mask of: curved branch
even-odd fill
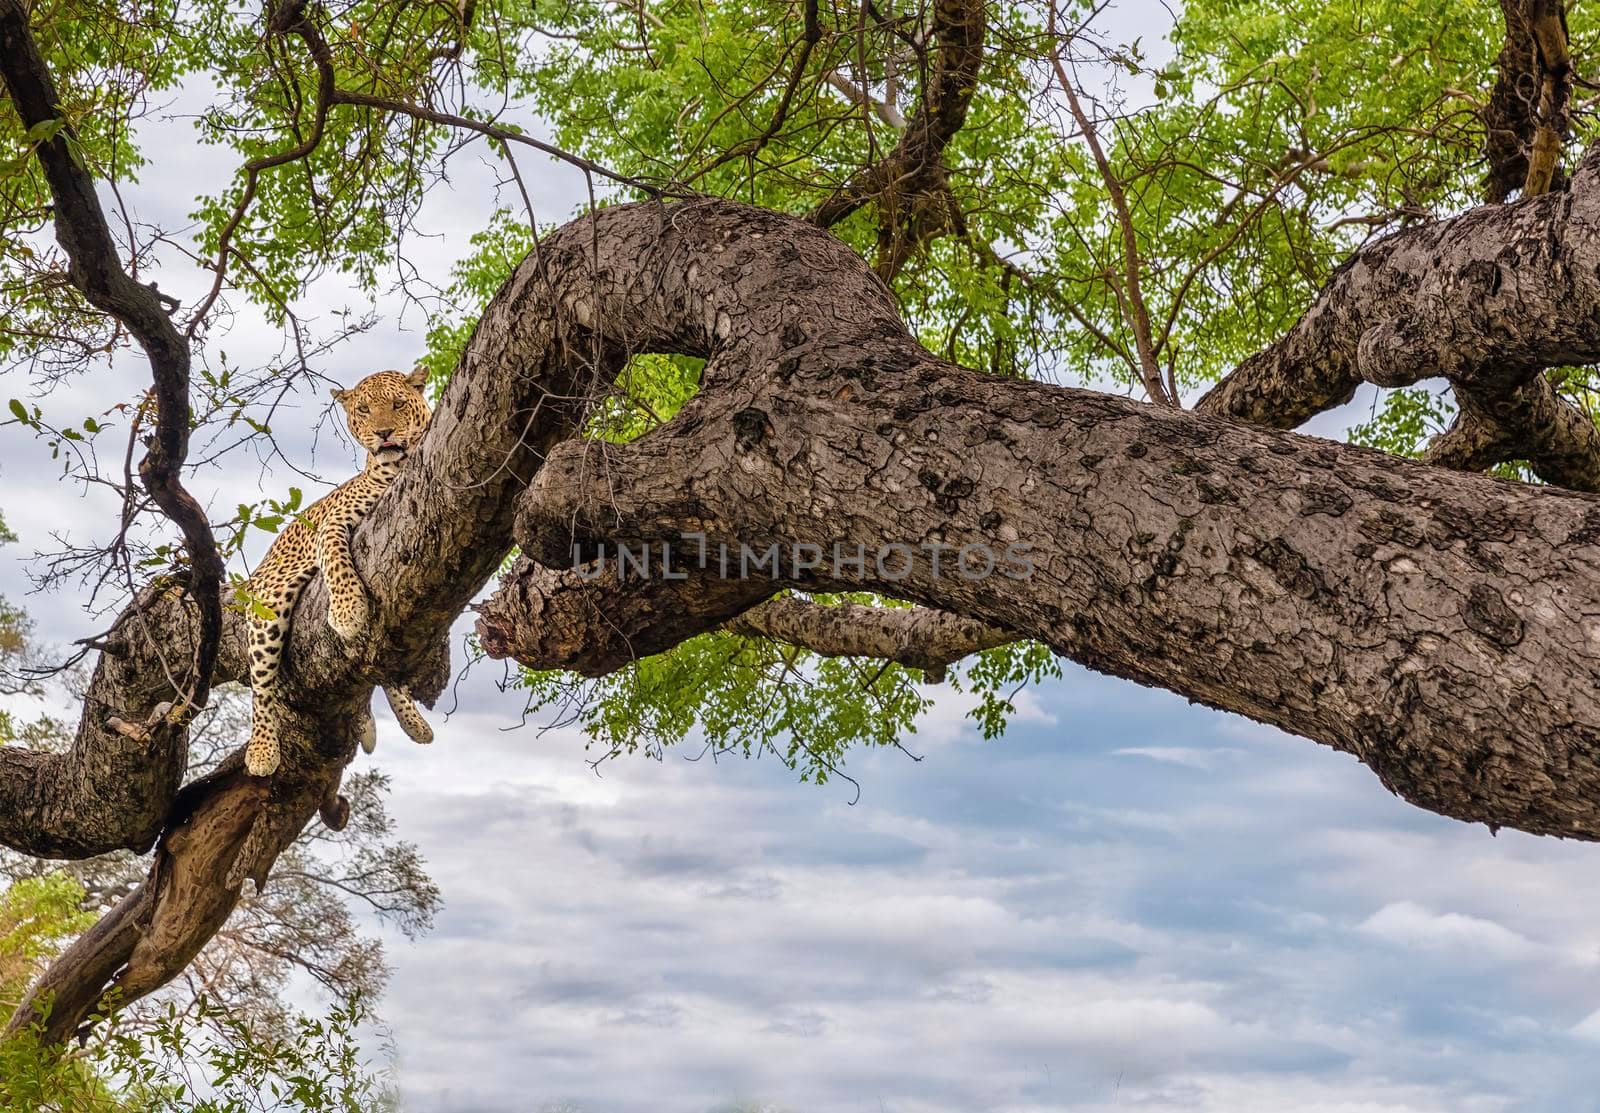
[[[262,171],[304,159],[321,144],[334,94],[334,71],[331,50],[305,16],[305,0],[295,3],[282,3],[271,10],[267,22],[267,32],[270,37],[300,32],[311,53],[319,77],[310,128],[303,139],[282,151],[249,160],[244,166],[245,185],[233,212],[219,234],[216,257],[212,264],[214,275],[212,286],[190,317],[186,333],[191,340],[219,297],[226,277],[231,241],[255,196]]]
[[[650,553],[632,552],[626,564],[614,550],[583,570],[549,568],[520,556],[491,598],[479,606],[476,630],[485,653],[493,659],[513,658],[530,669],[573,671],[585,676],[604,676],[640,659],[668,649],[694,635],[722,628],[737,634],[786,642],[822,656],[848,656],[891,661],[924,671],[929,682],[939,683],[950,665],[971,654],[1016,640],[1014,635],[953,614],[922,607],[894,608],[845,603],[828,605],[770,596],[787,586],[818,587],[817,576],[740,578],[714,574],[717,557],[694,549],[673,551],[657,547]]]
[[[226,275],[232,239],[254,199],[261,172],[306,158],[321,145],[330,111],[336,106],[359,106],[439,125],[471,131],[504,144],[517,143],[533,148],[584,171],[630,187],[652,197],[678,195],[523,133],[480,120],[389,97],[338,88],[332,49],[314,19],[309,0],[283,0],[270,10],[266,31],[271,36],[295,35],[305,44],[318,79],[310,129],[303,139],[282,151],[252,159],[244,164],[245,188],[219,235],[212,287],[190,318],[186,333],[191,339],[221,294]],[[465,0],[459,13],[462,31],[471,24],[474,0]],[[458,55],[463,40],[458,39],[453,49]]]
[[[759,135],[728,148],[695,172],[694,178],[704,177],[720,166],[736,159],[749,159],[760,153],[782,128],[813,52],[821,38],[818,0],[805,0],[803,30],[799,48],[781,97],[767,128]]]
[[[174,692],[169,669],[192,652],[199,639],[199,609],[174,581],[152,583],[134,600],[102,641],[103,649],[83,698],[83,710],[72,746],[63,754],[46,753],[15,746],[0,747],[0,844],[37,857],[82,859],[124,848],[145,852],[159,836],[187,766],[188,732],[173,727],[168,713]],[[215,680],[237,679],[244,675],[242,624],[231,612],[218,653]]]
[[[180,475],[186,459],[192,414],[189,396],[189,344],[169,319],[155,285],[141,286],[124,269],[71,124],[65,118],[50,72],[29,28],[26,0],[0,0],[0,74],[25,129],[52,128],[34,146],[53,196],[56,237],[69,258],[71,280],[91,304],[120,321],[137,340],[150,361],[156,414],[155,430],[138,469],[141,481],[159,508],[182,532],[190,567],[190,590],[199,607],[200,632],[185,678],[177,678],[168,732],[178,732],[194,711],[206,704],[222,633],[221,588],[224,573],[223,562],[203,508],[185,488]]]
[[[1553,483],[1569,482],[1587,489],[1600,464],[1593,438],[1581,431],[1588,418],[1558,397],[1527,408],[1511,400],[1550,367],[1600,361],[1600,336],[1591,325],[1600,291],[1600,157],[1587,157],[1565,193],[1547,194],[1508,206],[1485,206],[1455,218],[1398,232],[1362,249],[1336,273],[1307,312],[1285,336],[1232,372],[1198,403],[1197,410],[1276,428],[1292,428],[1319,412],[1347,401],[1363,381],[1392,388],[1434,377],[1448,378],[1464,409],[1497,414],[1510,421],[1519,411],[1549,422],[1544,428],[1524,428],[1496,442],[1521,452],[1537,445],[1536,474]]]
[[[1430,444],[1423,458],[1433,465],[1468,471],[1486,471],[1506,461],[1525,460],[1539,477],[1550,483],[1575,490],[1600,492],[1600,429],[1588,414],[1559,396],[1547,375],[1537,374],[1503,393],[1458,391],[1459,410],[1453,425]]]
[[[86,1016],[135,923],[141,926],[121,984],[130,993],[154,988],[215,930],[242,878],[265,879],[277,854],[323,803],[357,744],[351,727],[374,684],[434,669],[434,642],[495,570],[515,537],[527,554],[510,579],[573,563],[572,545],[610,538],[812,549],[897,543],[923,554],[899,575],[877,562],[827,570],[828,584],[891,595],[1045,644],[1082,663],[1281,727],[1357,755],[1395,792],[1438,813],[1541,833],[1600,839],[1600,502],[1561,491],[1505,484],[1314,440],[1077,390],[978,374],[931,356],[908,335],[886,286],[855,253],[813,225],[739,203],[709,199],[606,207],[544,238],[489,304],[414,456],[354,537],[353,555],[373,602],[370,639],[348,646],[326,628],[324,585],[315,579],[298,604],[282,675],[288,734],[283,765],[261,806],[232,762],[179,796],[148,885],[106,921],[102,942],[56,964],[48,982],[73,1009],[50,1017],[57,1034]],[[666,424],[625,447],[575,439],[591,406],[630,355],[644,351],[704,356],[701,393]],[[1537,292],[1555,253],[1587,267],[1568,284],[1566,308],[1600,307],[1600,233],[1578,192],[1500,210],[1527,221],[1504,283]],[[1510,365],[1595,342],[1576,324],[1536,317],[1497,348],[1460,325],[1464,366]],[[775,590],[771,578],[728,582],[673,614],[655,600],[653,640],[666,643],[747,610]],[[630,617],[623,605],[573,624],[600,646],[620,642],[606,623]],[[1008,570],[958,575],[968,550],[1002,554]],[[582,587],[568,579],[564,614],[582,616]],[[792,564],[783,579],[807,585],[821,576]],[[1486,239],[1507,227],[1480,215]],[[1375,352],[1404,367],[1394,343]]]
[[[1404,798],[1442,814],[1541,833],[1600,839],[1600,698],[1591,681],[1600,659],[1600,507],[1590,498],[1415,465],[1367,451],[1063,388],[978,375],[932,357],[908,336],[877,276],[835,242],[770,213],[725,201],[609,208],[559,234],[592,237],[596,256],[545,252],[559,311],[581,323],[608,322],[617,345],[707,357],[701,394],[671,421],[625,447],[573,440],[552,450],[521,500],[516,537],[530,558],[510,573],[502,594],[537,564],[558,568],[600,541],[748,546],[758,552],[899,544],[925,554],[902,576],[872,565],[775,577],[893,595],[1045,643],[1078,661],[1353,752]],[[1031,547],[1017,575],[958,576],[948,564],[958,552],[1000,553],[1013,543]],[[727,592],[771,591],[772,579],[731,576]],[[705,618],[685,609],[676,620],[681,638],[705,629]],[[656,604],[652,644],[671,637],[673,618]],[[605,619],[626,629],[627,606],[614,597]],[[525,263],[512,285],[533,281],[538,270]]]

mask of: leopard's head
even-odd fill
[[[351,433],[376,461],[390,465],[404,459],[420,438],[431,416],[431,411],[421,392],[426,380],[426,369],[418,367],[408,375],[397,371],[381,371],[368,376],[349,390],[333,389],[332,395],[344,408]]]

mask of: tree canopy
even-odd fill
[[[531,704],[586,727],[604,757],[701,736],[715,749],[775,750],[808,781],[841,774],[852,745],[898,745],[942,679],[976,693],[982,732],[1002,733],[1017,688],[1054,672],[1058,654],[1352,751],[1396,793],[1448,816],[1598,838],[1593,596],[1600,452],[1594,384],[1600,169],[1580,145],[1592,111],[1581,76],[1596,33],[1543,0],[1455,3],[1195,0],[1135,35],[1097,3],[500,3],[496,1],[126,5],[0,0],[6,100],[0,101],[0,340],[11,414],[70,482],[112,487],[124,510],[96,539],[51,553],[40,581],[117,600],[70,743],[0,749],[1,843],[48,859],[157,848],[149,885],[123,899],[40,982],[56,1003],[45,1032],[59,1039],[89,1014],[109,983],[133,998],[172,980],[236,909],[241,880],[281,877],[311,816],[340,827],[366,787],[339,783],[355,743],[347,712],[386,677],[436,698],[449,672],[445,632],[482,587],[475,651],[515,661]],[[292,647],[303,752],[269,786],[190,751],[212,684],[238,677],[247,538],[280,529],[307,501],[298,486],[222,517],[203,496],[206,464],[278,453],[279,405],[368,325],[362,312],[318,312],[329,280],[358,298],[397,289],[427,317],[425,363],[440,407],[425,450],[356,541],[386,638],[343,654],[300,603]],[[793,572],[764,581],[595,579],[578,568],[608,539],[662,545],[694,536],[774,544],[1033,545],[1039,574],[1020,580]],[[473,250],[446,275],[417,272],[423,207],[469,146],[496,160],[504,206],[477,214]],[[184,228],[137,220],[142,179],[169,154],[148,138],[170,106],[193,107],[194,142],[230,152],[238,173],[197,189]],[[59,399],[133,353],[150,361],[150,390],[84,415]],[[243,367],[225,353],[232,314],[249,309],[283,331],[282,359]],[[1343,449],[1285,434],[1365,388],[1372,403]],[[538,178],[581,174],[589,198],[580,214],[536,210]],[[21,649],[25,619],[0,603],[0,652]]]

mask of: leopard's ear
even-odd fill
[[[348,392],[339,388],[333,388],[329,393],[334,400],[342,403]]]
[[[425,387],[428,379],[428,371],[426,367],[419,364],[407,375],[407,381],[414,388],[420,391]]]

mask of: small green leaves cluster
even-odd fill
[[[75,446],[86,446],[93,438],[115,426],[89,416],[84,417],[78,426],[55,426],[48,421],[38,404],[30,405],[15,397],[8,400],[9,419],[0,421],[0,425],[17,424],[34,431],[44,442],[45,447],[50,450],[52,459],[60,459],[64,451],[73,451]]]
[[[1374,448],[1394,455],[1419,457],[1430,440],[1448,427],[1455,411],[1452,400],[1424,387],[1409,387],[1383,391],[1375,398],[1369,419],[1350,427],[1349,438],[1351,443]]]
[[[523,671],[518,681],[534,705],[555,708],[587,734],[601,759],[637,752],[660,758],[667,748],[690,740],[708,756],[773,757],[797,772],[800,781],[821,785],[842,771],[850,747],[895,745],[916,732],[916,718],[931,702],[916,683],[919,674],[895,664],[818,656],[795,648],[727,632],[695,637],[662,654],[640,660],[607,677],[590,681],[568,673]]]
[[[557,709],[567,723],[582,729],[601,758],[640,751],[657,758],[669,747],[688,742],[710,755],[771,756],[797,772],[801,781],[822,785],[845,768],[851,748],[898,746],[917,732],[917,719],[933,702],[920,670],[881,661],[821,656],[796,647],[722,631],[700,635],[664,653],[635,662],[608,677],[590,681],[565,672],[522,671],[519,682],[534,705]],[[969,714],[986,739],[999,737],[1016,708],[1012,701],[1021,687],[1061,673],[1054,654],[1038,643],[1018,642],[975,655],[948,672],[952,689],[978,699]],[[819,607],[842,601],[904,606],[862,594],[810,597]]]
[[[78,1113],[245,1113],[265,1109],[313,1113],[370,1113],[397,1108],[390,1070],[360,1047],[360,1035],[373,1018],[359,995],[318,1017],[295,1014],[285,1032],[269,1034],[202,997],[190,1008],[169,1007],[136,1026],[122,1024],[114,1009],[95,1021],[108,1034],[80,1054],[43,1049],[31,1029],[0,1041],[0,1109]],[[96,913],[84,911],[85,889],[65,873],[22,879],[0,893],[0,1011],[9,1016],[46,962],[96,919]]]
[[[286,1035],[266,1036],[236,1016],[213,1007],[203,996],[191,1013],[172,1006],[149,1031],[112,1034],[101,1053],[102,1071],[119,1081],[142,1113],[247,1113],[264,1108],[292,1110],[298,1113],[369,1113],[397,1108],[397,1095],[387,1068],[375,1067],[359,1042],[360,1028],[371,1016],[359,998],[334,1007],[324,1018],[296,1014]]]

